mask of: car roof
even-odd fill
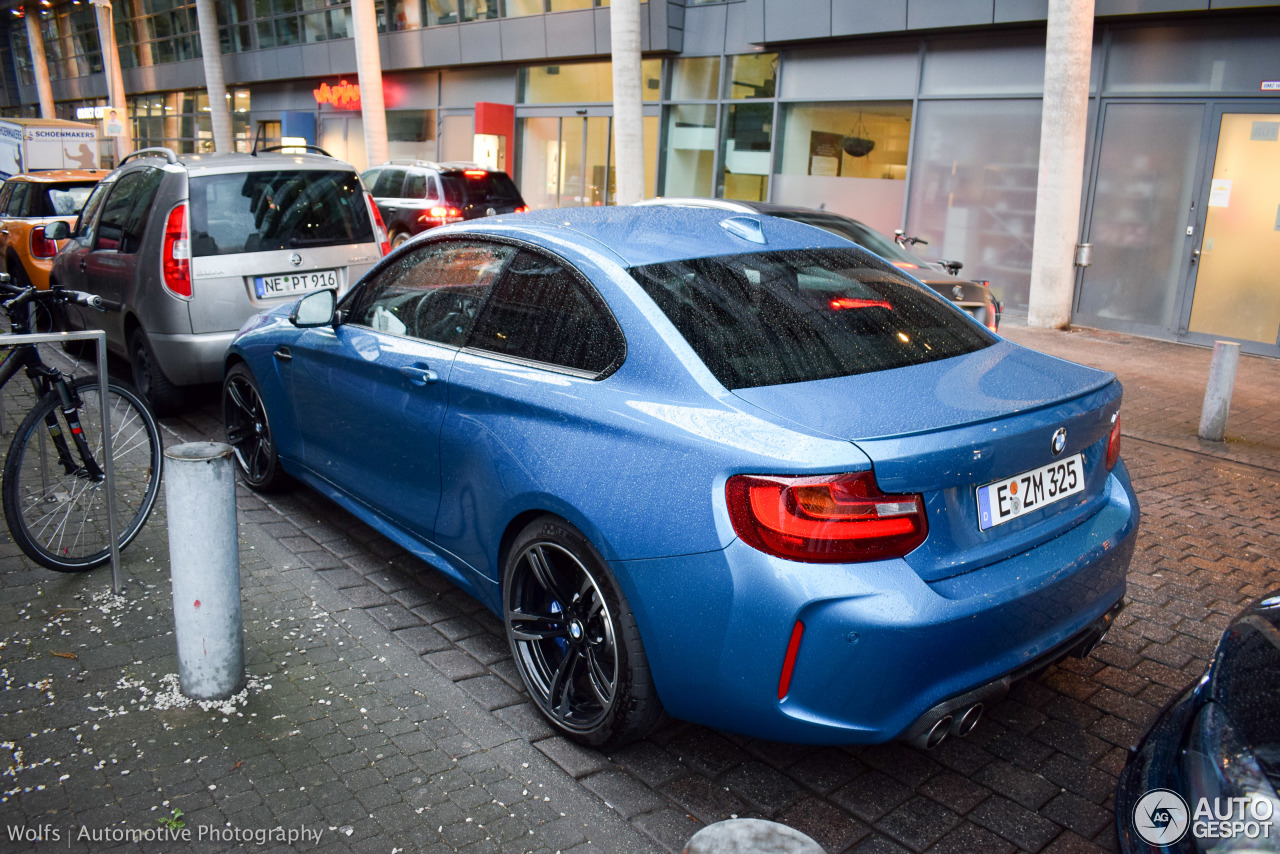
[[[371,167],[365,172],[388,167],[422,168],[447,173],[471,170],[482,170],[488,173],[506,173],[501,170],[489,168],[474,162],[466,161],[453,161],[439,162],[424,160],[389,160]]]
[[[48,170],[37,172],[14,175],[8,180],[37,183],[57,183],[71,181],[97,181],[109,175],[109,170]]]
[[[238,153],[175,153],[176,161],[184,166],[189,172],[216,171],[236,171],[240,172],[278,170],[288,165],[294,168],[338,170],[356,172],[355,167],[345,161],[319,154],[305,153],[264,152],[256,154]],[[167,160],[161,152],[143,153],[129,164],[152,159]]]
[[[566,243],[583,245],[583,237],[596,244],[591,249],[610,252],[621,259],[623,266],[631,267],[682,259],[798,248],[849,248],[849,241],[812,226],[782,219],[707,208],[628,205],[550,209],[484,218],[431,230],[433,234],[480,233],[532,239],[554,251]],[[767,242],[762,244],[731,233],[720,223],[737,218],[757,221]]]

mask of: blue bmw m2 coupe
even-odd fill
[[[533,700],[559,731],[589,745],[617,744],[645,734],[666,714],[775,741],[863,744],[901,738],[926,747],[967,731],[1013,681],[1096,645],[1121,606],[1138,524],[1137,502],[1120,455],[1120,385],[1113,375],[1039,354],[1002,339],[899,269],[841,237],[802,223],[707,209],[611,206],[499,216],[433,229],[392,252],[339,301],[332,291],[312,291],[247,323],[227,353],[223,401],[227,435],[245,482],[266,492],[295,479],[333,499],[470,592],[503,619],[514,661]]]

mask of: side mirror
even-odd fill
[[[65,240],[71,237],[71,231],[69,225],[64,221],[60,220],[56,220],[45,227],[45,238],[51,240]]]
[[[335,320],[336,292],[330,289],[310,293],[299,300],[289,318],[294,325],[300,328],[312,328],[333,325]]]

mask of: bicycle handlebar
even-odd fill
[[[122,310],[122,303],[104,299],[99,295],[57,287],[42,291],[32,287],[18,287],[6,282],[0,281],[0,292],[14,295],[3,303],[3,308],[7,313],[26,305],[33,300],[37,301],[59,303],[67,302],[105,312]]]

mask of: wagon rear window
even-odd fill
[[[797,250],[733,255],[669,262],[633,268],[629,272],[654,300],[720,382],[729,389],[751,388],[866,373],[945,359],[984,348],[997,339],[928,289],[906,280],[889,267],[855,250]]]

